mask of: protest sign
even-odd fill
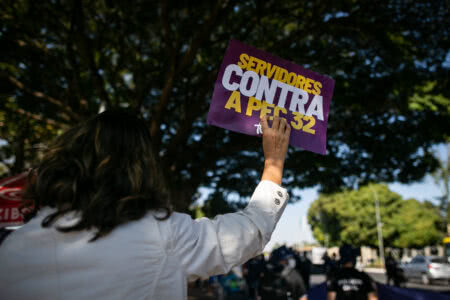
[[[313,72],[293,63],[235,40],[231,40],[219,71],[208,116],[208,124],[234,131],[255,136],[262,134],[260,118],[266,114],[271,121],[276,116],[285,118],[291,126],[290,144],[316,153],[326,154],[326,133],[329,109],[334,87],[334,80],[326,76]]]
[[[23,189],[26,183],[27,177],[27,173],[21,173],[21,174],[11,177],[0,180],[0,227],[16,225],[20,225],[23,223],[23,219],[19,209],[20,209]]]

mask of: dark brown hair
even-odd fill
[[[24,196],[24,207],[32,208],[25,219],[35,216],[39,209],[46,206],[56,208],[56,212],[51,214],[43,220],[42,227],[50,227],[58,217],[73,211],[82,213],[79,222],[72,226],[57,228],[63,232],[97,229],[92,241],[109,233],[116,227],[129,221],[141,219],[149,210],[162,210],[167,212],[162,219],[168,218],[172,212],[167,192],[152,149],[151,139],[148,128],[143,120],[130,113],[122,111],[110,111],[102,113],[62,134],[48,150],[38,168],[30,173],[29,180]]]

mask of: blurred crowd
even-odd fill
[[[310,280],[312,263],[305,253],[301,253],[292,248],[282,246],[270,252],[272,253],[267,257],[262,254],[251,259],[241,266],[233,268],[228,274],[212,277],[206,282],[199,280],[196,284],[199,286],[216,290],[216,299],[229,299],[238,300],[243,299],[260,300],[271,299],[275,300],[280,299],[299,299],[306,294],[310,286]]]
[[[363,299],[377,299],[376,292],[376,285],[366,273],[359,271],[355,268],[356,264],[357,250],[349,246],[340,248],[339,259],[335,253],[329,256],[326,252],[322,258],[324,262],[321,270],[316,270],[306,252],[300,252],[292,248],[282,246],[272,251],[267,257],[262,254],[251,259],[241,266],[233,268],[228,274],[210,277],[208,281],[198,280],[196,286],[214,292],[214,299],[227,300],[307,300],[311,281],[311,274],[318,272],[326,275],[327,299],[350,299],[354,300]]]

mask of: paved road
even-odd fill
[[[415,282],[407,282],[406,285],[407,288],[411,288],[427,290],[438,291],[438,292],[445,291],[450,291],[450,286],[449,286],[445,283],[436,284],[428,285],[424,285],[418,281],[413,281]],[[386,278],[385,274],[381,273],[367,273],[376,281],[383,284],[386,284]],[[322,283],[326,280],[324,275],[312,275],[311,280],[311,284],[314,285]]]
[[[450,291],[450,286],[445,282],[438,283],[436,284],[434,283],[429,285],[425,285],[420,282],[420,280],[416,280],[418,281],[409,281],[406,283],[406,287],[409,288],[421,289],[425,290],[440,291]],[[370,276],[375,280],[381,283],[386,284],[386,275],[384,274],[369,273]]]

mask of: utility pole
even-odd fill
[[[382,259],[382,264],[385,265],[384,248],[382,232],[382,226],[379,208],[379,202],[377,193],[373,187],[372,186],[372,191],[374,196],[376,212],[377,231],[378,233],[378,243],[380,255],[381,261]]]

